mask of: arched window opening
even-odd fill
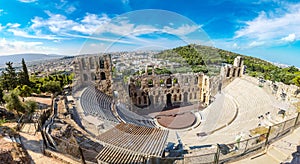
[[[100,68],[103,69],[104,69],[104,60],[102,59],[100,59]]]
[[[175,93],[174,97],[174,101],[177,101],[177,95]]]
[[[84,81],[88,81],[88,76],[85,74],[83,74],[83,79]]]
[[[101,80],[106,80],[106,77],[104,72],[101,72],[100,76],[101,74]]]
[[[171,77],[170,79],[169,77],[166,81],[167,88],[170,88],[172,85]]]
[[[153,87],[153,81],[154,80],[150,79],[148,81],[148,87]]]
[[[143,96],[144,100],[144,104],[147,104],[147,96]]]
[[[91,76],[92,80],[97,80],[96,74],[93,72],[92,71]]]

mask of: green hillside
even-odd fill
[[[174,72],[186,72],[188,68],[195,72],[202,72],[206,73],[210,75],[217,73],[216,65],[221,65],[221,63],[226,63],[233,64],[234,58],[237,56],[242,56],[244,59],[244,63],[246,67],[246,74],[255,77],[262,77],[267,80],[277,81],[282,82],[286,84],[295,84],[300,86],[300,70],[293,66],[285,68],[281,68],[272,64],[272,63],[253,57],[243,55],[220,49],[207,46],[197,45],[193,44],[191,45],[183,46],[168,50],[163,51],[154,57],[168,60],[171,62],[179,63],[183,66]]]

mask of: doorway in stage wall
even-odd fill
[[[171,97],[172,99],[172,94],[169,93],[165,96],[167,97],[166,102],[167,107],[172,107],[172,102]]]
[[[187,104],[188,100],[188,93],[186,92],[184,92],[184,96],[183,101],[184,104]]]

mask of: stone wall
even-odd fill
[[[202,73],[169,74],[159,75],[155,74],[155,70],[156,66],[151,65],[152,69],[148,69],[148,66],[145,66],[144,74],[131,76],[126,82],[122,79],[114,79],[112,83],[112,64],[110,55],[103,55],[101,56],[89,56],[76,58],[74,65],[74,69],[76,72],[76,79],[81,86],[96,85],[99,90],[109,95],[112,95],[113,89],[118,95],[118,100],[128,104],[133,104],[140,108],[144,108],[150,106],[161,106],[168,107],[193,104],[194,103],[200,103],[204,105],[209,105],[210,99],[214,95],[229,83],[236,77],[242,77],[244,70],[243,60],[239,55],[234,61],[233,65],[225,64],[221,69],[220,76],[210,77]],[[153,70],[150,72],[147,70]]]
[[[147,71],[145,74],[138,76],[134,76],[130,77],[129,84],[129,96],[131,100],[135,105],[143,107],[144,106],[149,106],[151,103],[157,105],[169,106],[170,107],[176,105],[185,105],[198,102],[208,105],[210,96],[209,83],[209,77],[201,73],[180,74],[162,75],[155,75],[153,72],[151,75],[147,75]]]
[[[74,62],[75,78],[77,87],[80,86],[84,86],[95,85],[99,88],[98,89],[107,94],[110,95],[112,94],[112,88],[111,84],[112,78],[112,69],[111,56],[109,55],[100,55],[98,56],[91,56],[77,57]]]
[[[226,87],[230,82],[234,80],[234,78],[243,77],[243,76],[245,72],[245,68],[243,58],[241,56],[237,56],[234,60],[234,61],[233,65],[224,63],[222,67],[221,66],[221,71],[220,76],[221,82],[218,84],[221,85],[217,88],[221,88],[219,90],[222,88]]]

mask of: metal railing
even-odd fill
[[[147,163],[175,163],[190,163],[211,164],[215,164],[228,162],[235,161],[240,159],[245,158],[258,153],[266,149],[268,145],[291,133],[295,128],[300,127],[300,112],[296,117],[292,118],[281,123],[276,124],[269,127],[267,133],[260,134],[260,135],[236,142],[225,144],[218,144],[216,152],[200,155],[180,157],[165,157],[161,158],[153,157],[147,157]],[[52,136],[53,140],[56,144],[56,151],[66,155],[70,157],[75,160],[80,161],[83,163],[96,163],[96,157],[100,150],[90,149],[84,148],[78,143],[74,143],[69,140],[64,139]],[[47,136],[46,131],[42,131],[42,135]]]
[[[218,149],[217,147],[216,153],[213,153],[195,156],[191,156],[185,157],[181,159],[176,159],[176,160],[180,161],[179,164],[183,159],[183,163],[194,163],[209,164],[213,163],[215,164],[236,161],[240,159],[248,157],[248,156],[256,154],[266,149],[268,145],[272,143],[293,132],[293,130],[300,126],[300,112],[296,117],[295,117],[280,123],[270,126],[267,133],[261,134],[258,136],[252,137],[248,139],[237,142],[226,144],[218,144]],[[171,158],[166,157],[158,161],[170,161],[175,161],[175,158]]]

